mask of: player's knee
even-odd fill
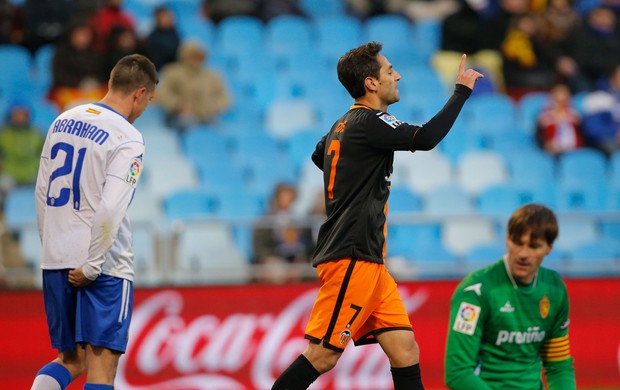
[[[77,350],[79,351],[67,351],[60,353],[58,358],[56,360],[69,370],[71,374],[73,379],[75,379],[86,371],[86,363],[83,351]]]
[[[331,350],[324,347],[320,345],[312,345],[303,353],[317,371],[322,374],[328,372],[336,366],[338,360],[342,353]]]

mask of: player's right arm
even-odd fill
[[[451,300],[450,323],[448,333],[445,361],[445,380],[448,387],[454,390],[484,390],[491,389],[475,372],[479,364],[479,353],[484,327],[485,318],[487,314],[482,295],[484,287],[481,283],[466,278],[457,288]]]

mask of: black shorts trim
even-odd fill
[[[325,341],[323,341],[322,346],[326,348],[332,350],[336,352],[340,352],[341,353],[345,351],[343,350],[345,349],[336,347],[330,344]],[[306,334],[304,337],[305,339],[309,340],[310,343],[315,344],[321,344],[321,340],[315,337]]]
[[[347,290],[357,259],[352,257],[344,277],[341,285],[331,318],[326,333],[323,338],[324,341],[329,341],[334,330],[339,314],[341,310],[344,299],[345,294]],[[337,348],[332,345],[330,349]],[[324,342],[324,345],[329,345]]]
[[[382,333],[390,331],[399,330],[408,330],[412,332],[414,330],[410,327],[390,327],[388,328],[383,328],[374,330],[366,334],[354,341],[354,345],[357,346],[373,344],[378,343],[376,336]]]

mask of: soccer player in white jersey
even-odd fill
[[[133,297],[133,257],[130,225],[126,214],[142,169],[144,143],[142,135],[132,124],[144,111],[154,96],[158,77],[153,63],[144,56],[133,54],[120,59],[111,72],[108,84],[109,91],[101,101],[78,106],[62,113],[50,126],[42,153],[36,186],[36,206],[38,226],[42,242],[43,295],[52,347],[58,350],[58,357],[39,370],[32,386],[33,390],[65,389],[71,381],[86,372],[85,389],[112,389],[119,358],[126,349]]]

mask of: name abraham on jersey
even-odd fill
[[[402,124],[404,122],[397,120],[394,116],[387,113],[385,113],[381,112],[377,114],[381,120],[388,124],[389,125],[394,128],[396,128]]]
[[[498,346],[504,343],[517,344],[526,344],[542,342],[545,337],[545,331],[536,326],[537,327],[528,327],[527,332],[514,331],[500,330],[497,337],[496,341],[496,345]]]
[[[90,123],[72,119],[59,119],[54,122],[52,132],[57,133],[62,132],[80,137],[89,139],[94,142],[100,145],[103,145],[109,136],[108,132]]]

